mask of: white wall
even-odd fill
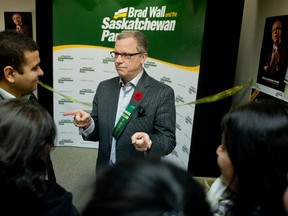
[[[35,0],[0,0],[0,31],[4,30],[5,28],[4,16],[4,12],[32,12],[32,20],[33,34],[33,38],[36,39],[36,21],[35,4]]]
[[[264,31],[265,23],[267,17],[275,16],[288,15],[288,0],[245,0],[244,10],[242,24],[237,62],[236,71],[235,81],[235,85],[240,85],[246,82],[251,79],[253,79],[253,84],[255,84],[257,80],[258,69],[261,49]],[[250,100],[251,88],[245,91],[241,91],[233,96],[233,106],[237,106],[241,104]],[[228,36],[229,34],[228,28],[227,31]]]

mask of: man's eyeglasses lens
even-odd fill
[[[117,57],[121,56],[121,58],[127,60],[127,59],[131,59],[132,56],[136,55],[141,54],[140,52],[136,53],[120,53],[113,51],[110,52],[111,57],[115,58],[119,58]]]

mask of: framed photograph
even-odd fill
[[[285,82],[285,77],[288,77],[287,67],[288,65],[288,14],[283,16],[266,17],[266,19],[263,38],[260,56],[256,87],[260,91],[280,99],[286,99],[285,92],[285,86],[287,85]]]
[[[14,11],[16,12],[4,12],[5,29],[8,30],[14,30],[27,35],[31,37],[31,38],[33,37],[32,22],[32,12],[20,12]]]

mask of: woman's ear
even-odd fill
[[[8,82],[13,83],[15,82],[15,73],[16,73],[14,69],[12,69],[14,68],[10,66],[6,66],[4,69],[4,77]]]

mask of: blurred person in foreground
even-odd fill
[[[23,98],[17,98],[13,99],[0,101],[0,196],[1,215],[15,215],[44,216],[48,215],[59,216],[79,216],[79,212],[72,203],[72,194],[68,192],[55,181],[47,181],[46,176],[47,164],[46,162],[54,145],[56,137],[56,127],[53,119],[47,110],[42,107],[37,101],[33,101]]]
[[[218,157],[217,161],[221,172],[221,176],[215,180],[208,192],[208,199],[211,205],[214,216],[220,216],[224,215],[231,216],[282,216],[286,215],[284,210],[283,201],[283,193],[287,185],[288,161],[288,106],[285,102],[274,99],[260,99],[241,106],[231,111],[224,116],[221,124],[223,132],[221,142],[216,151]]]
[[[287,186],[285,189],[283,196],[283,201],[285,210],[288,216],[288,183]],[[287,175],[287,184],[288,182],[288,173]]]
[[[208,202],[206,200],[206,196],[203,187],[198,182],[194,180],[191,174],[179,167],[169,162],[156,160],[138,158],[136,159],[130,159],[119,162],[113,166],[107,167],[99,172],[96,180],[95,191],[90,201],[82,213],[83,216],[101,215],[118,216],[212,216]]]

